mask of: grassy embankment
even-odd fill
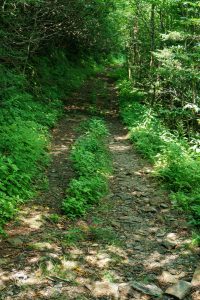
[[[0,150],[0,233],[3,233],[3,226],[15,213],[20,204],[33,196],[39,188],[43,188],[46,181],[44,174],[45,169],[50,161],[48,150],[50,142],[50,138],[49,129],[55,126],[56,123],[63,113],[63,104],[62,100],[67,98],[71,92],[79,88],[87,77],[98,71],[98,65],[91,59],[80,60],[75,63],[70,61],[62,51],[58,51],[51,55],[51,57],[34,57],[26,74],[19,69],[10,66],[2,65],[0,69],[1,102],[0,119],[0,137],[1,141]]]

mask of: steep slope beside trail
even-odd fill
[[[62,200],[67,182],[73,174],[68,158],[69,148],[76,136],[74,130],[82,119],[89,118],[86,111],[90,110],[90,95],[95,85],[94,80],[90,81],[80,93],[74,95],[73,101],[76,105],[67,105],[66,110],[82,110],[81,114],[73,113],[63,119],[58,127],[54,132],[53,152],[53,161],[49,171],[49,190],[35,200],[23,207],[18,219],[7,226],[7,231],[11,237],[1,240],[0,247],[0,299],[8,300],[13,299],[21,300],[36,299],[54,299],[58,300],[71,299],[83,300],[90,299],[156,299],[144,292],[140,292],[133,288],[133,281],[154,284],[164,290],[179,279],[183,279],[190,282],[198,261],[198,249],[190,247],[191,235],[188,229],[186,221],[182,214],[172,209],[167,193],[150,176],[151,166],[139,156],[128,140],[127,131],[121,123],[116,113],[116,94],[113,83],[105,77],[101,76],[97,79],[106,83],[107,103],[97,87],[96,111],[104,115],[110,132],[108,143],[113,162],[113,175],[110,181],[110,194],[102,200],[101,205],[92,209],[84,219],[71,222],[62,215],[56,221],[49,216],[59,212],[59,204]],[[199,291],[193,290],[186,299],[191,300],[199,300]]]

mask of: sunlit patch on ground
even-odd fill
[[[130,146],[120,145],[112,145],[109,147],[111,151],[123,152],[124,151],[130,150],[131,146],[129,145]]]
[[[44,211],[42,215],[41,212],[41,208],[38,207],[38,210],[33,210],[35,211],[28,212],[25,214],[19,217],[19,220],[23,225],[33,229],[38,229],[42,226],[44,225],[44,221],[43,217]]]

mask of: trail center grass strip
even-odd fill
[[[99,203],[100,199],[108,193],[108,183],[109,175],[111,172],[111,161],[108,149],[106,144],[106,140],[109,133],[105,124],[101,119],[93,118],[83,124],[83,129],[84,133],[78,138],[73,147],[71,154],[71,159],[77,175],[69,184],[67,191],[67,195],[62,204],[62,208],[65,214],[71,218],[74,218],[82,216],[87,212],[88,208]]]

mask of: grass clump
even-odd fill
[[[75,143],[71,153],[71,159],[77,174],[77,178],[71,180],[67,192],[67,196],[63,203],[63,210],[70,218],[79,217],[85,214],[87,210],[91,205],[98,204],[99,200],[108,192],[108,176],[111,170],[110,161],[108,150],[105,144],[106,138],[108,134],[108,131],[103,121],[99,119],[91,119],[90,121],[85,123],[82,127],[84,132],[81,136]]]
[[[174,203],[189,213],[192,223],[198,227],[200,227],[200,190],[199,186],[200,180],[200,156],[198,151],[194,152],[194,147],[190,147],[187,139],[179,136],[177,132],[171,132],[163,124],[158,113],[156,114],[152,108],[142,103],[144,100],[144,94],[138,92],[131,87],[130,82],[121,82],[119,85],[119,92],[121,116],[130,129],[130,138],[139,152],[141,153],[154,164],[154,175],[161,179],[168,187],[171,192],[171,197]]]

